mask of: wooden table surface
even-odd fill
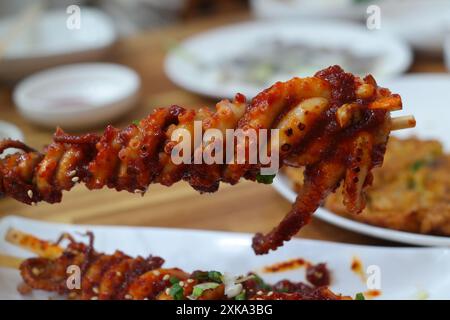
[[[10,199],[0,199],[0,216],[11,215],[19,215],[35,219],[68,223],[173,227],[246,232],[268,231],[279,222],[291,207],[290,203],[282,198],[272,187],[248,182],[243,182],[233,187],[222,185],[219,191],[214,194],[200,195],[183,182],[169,188],[153,185],[144,197],[134,194],[109,190],[89,191],[83,186],[78,186],[64,196],[63,203],[54,205],[42,204],[36,207],[27,206]],[[164,73],[163,68],[164,57],[169,47],[178,41],[190,35],[217,26],[247,19],[247,17],[234,15],[216,17],[173,26],[163,29],[147,32],[119,41],[115,46],[108,60],[124,64],[138,71],[142,79],[141,99],[136,109],[114,125],[122,127],[134,120],[144,117],[155,107],[166,106],[173,104],[196,108],[207,105],[213,106],[215,102],[185,91],[171,83]],[[18,114],[11,100],[11,89],[0,84],[0,119],[14,123],[24,131],[27,143],[40,148],[51,140],[53,131],[36,127],[24,121]],[[314,218],[312,223],[303,229],[298,236],[308,238],[352,243],[367,244],[390,245],[390,243],[361,235],[341,229]],[[441,57],[417,57],[410,72],[441,72],[445,71]]]

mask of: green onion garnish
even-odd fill
[[[359,292],[361,293],[357,293],[355,297],[355,300],[365,300],[365,295],[364,297],[363,293]]]
[[[179,283],[181,281],[176,277],[172,276],[171,278],[170,276],[169,282],[174,285],[175,284]]]
[[[268,184],[272,184],[274,179],[276,175],[275,174],[271,175],[266,175],[258,174],[256,177],[256,181],[259,183]]]
[[[200,297],[203,293],[205,290],[214,289],[218,287],[220,285],[217,283],[213,282],[210,282],[206,283],[198,284],[193,287],[192,296],[196,298]]]
[[[208,278],[212,281],[219,283],[222,283],[222,274],[220,272],[216,271],[209,271],[208,274]]]
[[[176,300],[183,300],[184,296],[183,295],[184,292],[182,287],[177,283],[176,282],[169,290],[169,294]]]
[[[246,298],[245,290],[242,290],[244,291],[240,291],[242,292],[238,294],[235,298],[235,300],[245,300]]]

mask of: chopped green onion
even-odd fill
[[[132,123],[137,126],[139,125],[140,121],[138,120],[133,120]]]
[[[212,281],[219,283],[222,283],[222,277],[223,277],[221,273],[217,271],[209,271],[208,274],[208,278]]]
[[[176,300],[183,300],[184,296],[183,295],[184,292],[182,287],[177,283],[176,282],[169,290],[169,294]]]
[[[216,271],[211,271],[207,272],[201,271],[195,271],[192,275],[193,278],[200,281],[211,281],[219,283],[222,283],[223,281],[223,276],[220,272]]]
[[[265,290],[270,291],[272,290],[271,286],[267,285],[262,278],[255,274],[253,275],[255,276],[254,279],[255,281],[261,289]]]
[[[193,275],[192,273],[192,278],[193,278],[200,281],[208,280],[208,272],[200,271],[194,271]]]
[[[171,284],[176,284],[180,282],[180,281],[177,277],[172,276],[169,280]]]
[[[361,293],[357,293],[355,297],[355,300],[365,300],[365,298],[364,294],[360,292]]]
[[[246,294],[244,289],[243,291],[240,291],[242,292],[238,294],[235,298],[235,300],[245,300],[246,298]]]
[[[259,183],[268,184],[272,184],[274,179],[276,175],[275,174],[271,175],[266,175],[258,174],[256,177],[257,182]]]
[[[203,293],[205,290],[214,289],[218,287],[219,285],[218,283],[212,282],[207,282],[209,283],[204,283],[198,284],[193,287],[192,296],[196,298],[200,297]]]

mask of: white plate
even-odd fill
[[[15,81],[30,73],[60,64],[96,60],[105,54],[107,49],[115,42],[117,35],[112,21],[109,17],[99,10],[86,7],[81,7],[80,15],[81,19],[80,29],[70,30],[67,26],[68,15],[64,7],[63,8],[43,12],[35,24],[23,31],[17,39],[8,46],[5,54],[0,61],[0,79],[8,81]],[[15,21],[15,16],[0,20],[0,37],[8,32]]]
[[[396,35],[408,42],[416,49],[426,52],[434,53],[438,53],[442,52],[445,36],[450,33],[450,3],[446,0],[429,0],[425,1],[421,0],[397,1],[393,0],[398,4],[393,6],[386,6],[381,8],[382,15],[381,28],[385,31]],[[416,18],[420,15],[420,19]]]
[[[106,123],[125,113],[135,106],[140,85],[140,78],[135,71],[122,65],[105,63],[84,63],[57,67],[40,72],[28,77],[18,84],[14,91],[13,98],[21,114],[27,119],[40,125],[52,128],[59,126],[69,129],[82,129]]]
[[[446,75],[426,74],[413,74],[379,83],[380,85],[388,88],[402,96],[404,110],[397,114],[413,114],[416,118],[417,122],[417,126],[413,129],[404,130],[395,132],[394,135],[400,137],[405,137],[414,135],[426,139],[437,139],[443,143],[446,152],[450,152],[450,138],[448,125],[450,120],[450,110],[448,103],[450,100],[450,76]],[[435,236],[418,234],[399,231],[373,226],[345,218],[337,215],[323,208],[319,208],[313,216],[330,223],[349,230],[379,238],[406,243],[418,245],[433,246],[450,246],[450,237]],[[288,200],[292,202],[295,200],[297,193],[292,189],[290,180],[280,173],[274,180],[273,187]]]
[[[444,36],[450,32],[450,6],[448,0],[410,0],[406,1],[390,0],[367,1],[339,0],[292,0],[288,1],[270,0],[250,0],[251,8],[254,15],[259,18],[268,19],[297,19],[312,18],[319,19],[328,18],[345,19],[365,23],[369,16],[373,15],[374,11],[368,9],[370,5],[375,5],[379,8],[381,13],[380,26],[383,31],[397,35],[409,43],[415,48],[424,51],[436,53],[441,52]],[[421,19],[416,19],[419,15]]]
[[[324,67],[337,63],[336,58],[331,58],[312,70],[296,71],[292,69],[292,74],[274,75],[267,84],[257,85],[231,78],[226,80],[221,79],[219,64],[237,57],[242,57],[249,50],[257,53],[259,44],[279,40],[289,44],[308,44],[315,46],[330,48],[332,52],[341,49],[348,49],[351,53],[366,57],[375,55],[378,59],[371,72],[377,77],[389,77],[403,73],[409,66],[411,62],[411,52],[408,46],[399,40],[380,31],[371,32],[359,25],[339,22],[324,21],[314,22],[290,22],[272,21],[270,22],[252,22],[232,25],[207,32],[188,39],[168,54],[165,63],[165,69],[168,76],[174,83],[188,90],[201,94],[213,97],[229,98],[240,92],[252,97],[264,88],[278,80],[286,80],[294,76],[308,76]],[[298,61],[298,68],[302,68],[302,62]]]
[[[10,123],[3,121],[0,120],[0,141],[4,140],[5,139],[10,139],[24,141],[24,137],[22,131],[16,126]],[[0,154],[0,158],[1,158],[8,154],[12,154],[19,150],[13,149],[9,149]]]
[[[371,264],[379,267],[381,278],[381,298],[390,299],[415,299],[426,294],[431,298],[442,299],[450,299],[450,250],[435,248],[391,248],[353,245],[306,240],[294,239],[275,252],[264,256],[255,256],[250,247],[252,234],[177,229],[99,226],[81,226],[47,223],[16,217],[7,217],[0,220],[0,253],[26,258],[31,257],[29,253],[3,241],[7,228],[14,227],[45,239],[55,239],[63,232],[84,232],[88,230],[93,231],[96,237],[95,246],[98,250],[111,253],[117,248],[131,255],[159,255],[165,259],[167,267],[176,266],[189,271],[201,269],[225,271],[237,275],[259,270],[264,266],[294,258],[303,258],[314,263],[326,262],[332,273],[332,283],[331,288],[335,291],[354,296],[358,292],[367,291],[367,285],[350,268],[352,260],[355,256],[361,259],[365,269]],[[16,287],[21,281],[18,270],[0,268],[0,299],[26,299],[16,292]],[[270,283],[285,278],[296,281],[304,280],[304,269],[297,269],[273,274],[260,274]],[[49,293],[39,292],[28,298],[49,298]]]

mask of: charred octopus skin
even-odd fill
[[[402,109],[400,96],[378,86],[373,77],[369,75],[362,79],[344,71],[338,66],[332,66],[308,78],[294,78],[286,82],[279,82],[260,93],[248,103],[243,95],[237,94],[233,101],[224,100],[218,103],[215,112],[205,107],[196,111],[176,106],[157,109],[146,118],[121,130],[108,125],[103,135],[89,134],[77,136],[67,134],[60,129],[56,131],[53,142],[41,153],[20,142],[8,140],[0,142],[0,153],[9,148],[16,148],[24,150],[0,160],[0,192],[27,204],[34,204],[40,201],[52,203],[61,201],[63,190],[70,190],[76,183],[83,183],[90,189],[110,188],[143,194],[151,183],[158,183],[167,186],[184,179],[195,189],[201,192],[215,192],[221,182],[236,184],[241,178],[256,181],[262,167],[261,163],[189,164],[175,164],[171,158],[171,152],[177,141],[171,141],[173,131],[181,128],[193,133],[195,120],[201,121],[202,129],[216,129],[223,133],[228,129],[254,130],[258,132],[262,129],[279,129],[279,139],[269,140],[269,144],[278,147],[280,166],[304,167],[305,182],[291,210],[275,229],[265,235],[257,234],[253,242],[253,248],[256,254],[264,254],[279,247],[293,236],[306,224],[328,194],[336,189],[342,180],[344,184],[344,203],[350,212],[357,213],[365,207],[364,188],[372,183],[371,170],[382,163],[388,137],[391,130],[413,126],[413,118],[408,119],[409,123],[399,123],[390,118],[390,111]]]

